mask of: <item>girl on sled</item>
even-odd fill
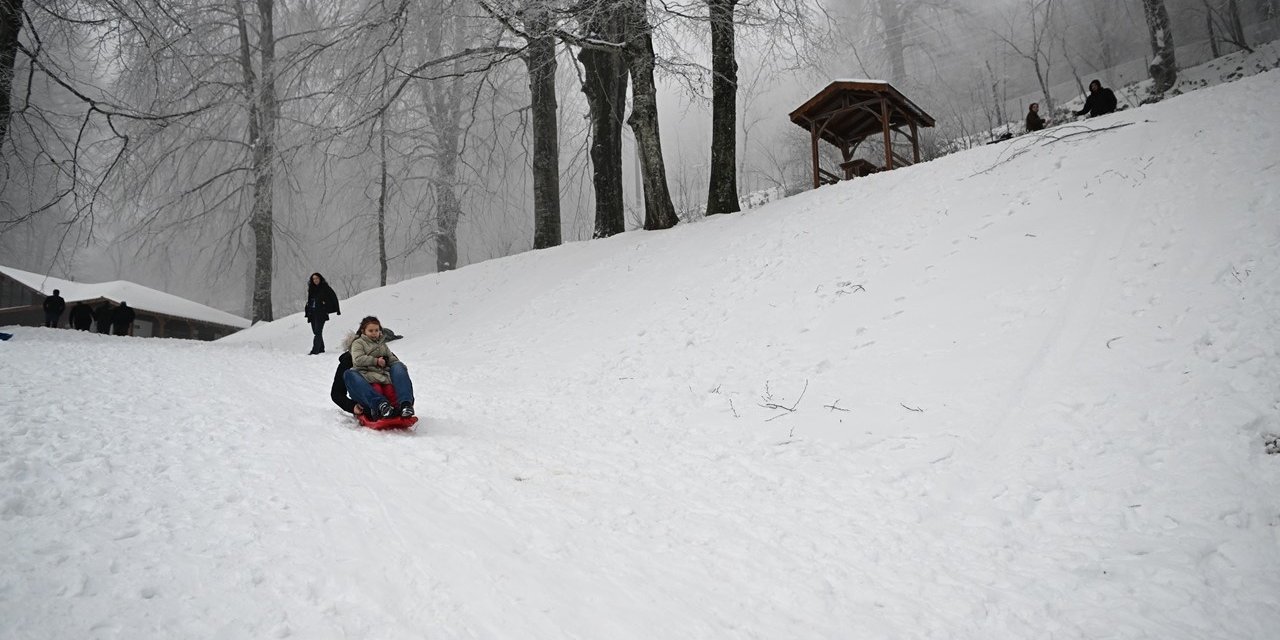
[[[350,397],[363,408],[363,412],[371,421],[396,417],[409,418],[414,416],[414,399],[412,383],[406,367],[386,345],[380,322],[376,317],[368,316],[362,320],[356,336],[350,346],[352,368],[343,373],[343,380]],[[398,406],[393,406],[386,396],[375,385],[391,385]]]

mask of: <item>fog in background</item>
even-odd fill
[[[435,271],[442,204],[441,157],[458,160],[449,186],[458,199],[457,267],[533,249],[534,228],[529,80],[523,62],[500,53],[449,73],[412,72],[414,62],[441,58],[455,51],[510,45],[512,35],[472,3],[406,2],[404,24],[367,26],[323,47],[313,43],[373,15],[378,6],[350,9],[306,0],[276,5],[280,113],[273,185],[273,308],[277,316],[302,310],[308,273],[323,272],[342,298],[379,285],[376,213],[384,202],[389,283]],[[239,100],[234,65],[237,47],[222,40],[237,14],[198,3],[172,5],[172,10],[192,12],[164,47],[111,30],[59,20],[74,3],[28,1],[24,7],[41,40],[21,42],[52,69],[32,69],[30,56],[17,55],[13,77],[13,116],[4,145],[5,176],[0,195],[0,264],[81,281],[131,280],[248,317],[254,257],[247,174],[239,169],[251,156],[242,114],[225,106]],[[992,129],[1021,120],[1031,101],[1060,105],[1080,95],[1091,78],[1110,86],[1144,80],[1152,49],[1141,0],[836,0],[804,6],[797,22],[752,21],[753,1],[738,4],[738,190],[741,197],[764,189],[786,194],[808,187],[810,136],[786,115],[835,78],[885,78],[939,121],[926,135],[926,157],[989,141]],[[659,114],[669,187],[681,220],[700,219],[706,206],[711,136],[711,84],[706,4],[650,4],[659,64]],[[556,56],[563,241],[590,240],[594,223],[590,130],[576,47],[561,42]],[[1280,3],[1274,1],[1166,0],[1181,67],[1276,37]],[[157,103],[175,69],[199,66],[198,81],[181,93],[182,104],[202,110],[180,127],[89,110],[77,90],[133,106],[135,117],[171,108]],[[633,137],[624,126],[623,171],[628,230],[641,228],[644,213]],[[1224,41],[1222,29],[1232,7],[1239,16],[1246,42]],[[84,175],[106,173],[109,178],[71,194]],[[142,55],[173,56],[162,64],[141,64]],[[225,157],[237,154],[246,159],[224,172]],[[401,94],[387,92],[408,71]]]

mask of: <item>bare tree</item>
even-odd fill
[[[679,220],[671,200],[659,132],[656,85],[654,79],[655,57],[652,35],[652,26],[648,19],[646,0],[622,0],[619,8],[625,19],[627,39],[623,50],[632,80],[632,112],[627,121],[635,134],[643,176],[645,207],[645,230],[664,229],[675,226]]]
[[[901,0],[876,0],[876,14],[881,25],[884,50],[890,64],[890,76],[893,82],[902,83],[906,78],[906,69],[905,60],[906,42],[905,33],[907,25],[920,3]]]
[[[378,119],[379,167],[379,183],[377,213],[379,280],[379,286],[386,286],[388,270],[386,222],[387,223],[389,169],[388,164],[388,147],[389,135],[387,128],[390,106],[386,102],[385,88],[390,82],[390,69],[384,69],[384,80],[379,92],[383,106]]]
[[[577,57],[583,68],[582,89],[588,103],[591,132],[590,154],[595,201],[594,238],[608,237],[625,231],[625,211],[623,198],[622,135],[629,70],[621,52],[621,44],[625,37],[626,23],[621,13],[613,9],[613,2],[591,1],[579,6],[577,15],[584,42]],[[591,42],[613,43],[618,47],[592,46]]]
[[[200,109],[175,108],[171,105],[153,105],[149,108],[131,105],[112,92],[108,78],[114,75],[119,43],[142,39],[160,47],[165,38],[163,17],[152,16],[133,3],[121,4],[99,0],[0,0],[0,191],[0,234],[41,217],[58,216],[61,229],[56,256],[68,238],[92,239],[95,212],[102,207],[104,182],[118,169],[129,140],[123,129],[143,122],[163,127],[200,113]]]
[[[1052,114],[1054,103],[1050,88],[1051,82],[1050,77],[1053,59],[1052,51],[1053,23],[1056,13],[1056,0],[1022,0],[1007,26],[1009,34],[997,33],[997,37],[1019,56],[1030,63],[1042,93],[1046,111]],[[1025,25],[1013,22],[1025,12]],[[1019,38],[1015,33],[1026,26],[1025,37]]]
[[[130,141],[126,164],[115,183],[117,194],[132,204],[127,219],[133,234],[147,239],[153,248],[180,240],[192,250],[216,254],[216,272],[227,272],[239,256],[249,255],[251,317],[255,320],[273,319],[273,282],[283,249],[296,256],[301,250],[278,208],[291,189],[301,191],[289,166],[300,152],[332,141],[334,134],[314,127],[322,99],[331,94],[339,65],[330,57],[338,43],[350,40],[345,19],[360,23],[359,15],[329,15],[317,26],[305,3],[292,4],[298,11],[291,20],[273,0],[177,3],[169,0],[147,9],[170,18],[159,39],[136,38],[122,43],[123,69],[117,84],[121,92],[136,104],[180,105],[199,114],[167,126],[134,126],[126,132]]]
[[[1223,41],[1249,53],[1253,52],[1252,47],[1248,44],[1244,29],[1237,0],[1201,0],[1206,20],[1206,26],[1213,56],[1220,56],[1218,45],[1219,40]]]
[[[534,249],[561,245],[559,123],[557,113],[556,78],[556,41],[553,35],[553,23],[549,7],[532,3],[525,11],[524,16],[529,36],[524,57],[528,71],[532,114],[534,206]]]
[[[738,0],[708,0],[711,34],[712,113],[712,131],[709,185],[706,215],[739,212],[736,160],[736,98],[738,83],[735,41],[735,28],[734,11]]]
[[[417,84],[431,128],[430,154],[434,162],[434,176],[431,182],[434,186],[436,210],[436,268],[439,273],[458,268],[458,224],[463,214],[459,170],[463,131],[466,66],[460,58],[451,63],[450,72],[440,77],[424,77]],[[444,56],[443,41],[448,36],[456,48],[463,40],[462,18],[451,11],[443,15],[423,15],[419,18],[427,24],[425,44],[429,59]]]
[[[16,57],[23,20],[22,18],[23,0],[0,0],[0,145],[3,145],[7,135],[10,116],[11,98]]]
[[[1151,48],[1153,57],[1148,66],[1153,83],[1153,93],[1161,94],[1173,87],[1177,78],[1177,67],[1175,53],[1175,46],[1168,13],[1164,0],[1142,0],[1144,12],[1150,34]]]
[[[989,118],[990,130],[994,131],[998,125],[1008,122],[1008,116],[1004,111],[1006,96],[1004,91],[1005,83],[1003,78],[996,74],[989,60],[984,62],[987,73],[987,78],[990,82],[992,100],[993,112]],[[1046,106],[1047,111],[1051,107]]]
[[[240,62],[243,75],[244,91],[248,97],[248,142],[252,155],[253,198],[249,224],[254,239],[254,251],[252,321],[273,321],[272,293],[274,240],[273,213],[276,135],[279,112],[276,100],[274,6],[274,0],[256,0],[258,27],[256,35],[257,61],[253,57],[250,33],[241,2],[232,0],[240,46]]]
[[[966,12],[956,0],[854,0],[849,18],[855,32],[855,42],[867,41],[876,43],[888,68],[888,79],[900,87],[908,80],[908,53],[913,49],[927,49],[931,46],[930,41],[941,33],[938,25],[945,16],[959,16]]]
[[[559,168],[559,125],[556,91],[556,37],[564,33],[554,16],[551,6],[534,2],[521,3],[516,5],[500,5],[481,1],[481,7],[509,31],[525,41],[520,50],[528,71],[530,92],[530,108],[532,113],[534,217],[534,249],[560,245],[561,239]]]

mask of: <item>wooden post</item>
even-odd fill
[[[891,140],[890,121],[887,100],[882,97],[880,102],[882,125],[885,149],[885,171],[894,169],[893,162]]]
[[[811,121],[810,127],[811,131],[812,149],[813,177],[813,185],[814,189],[821,187],[819,167],[819,155],[818,146],[819,142],[818,131],[818,127],[816,121]]]
[[[920,161],[920,153],[918,135],[918,130],[916,122],[912,118],[910,125],[914,159],[913,162],[918,164]]]

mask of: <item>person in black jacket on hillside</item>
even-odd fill
[[[133,323],[136,317],[134,310],[126,304],[123,300],[118,307],[113,311],[111,324],[113,328],[114,335],[121,336],[125,336],[132,335],[133,329]]]
[[[312,273],[308,283],[308,297],[305,309],[305,316],[312,326],[314,336],[312,349],[308,355],[316,355],[324,352],[323,327],[329,318],[330,313],[341,315],[338,298],[331,287],[319,273]]]
[[[94,309],[94,316],[98,333],[103,334],[111,334],[111,327],[115,309],[109,301],[104,300],[101,304]]]
[[[1076,117],[1088,114],[1090,118],[1114,112],[1117,107],[1117,98],[1111,89],[1103,87],[1100,81],[1095,79],[1089,84],[1089,94],[1081,110],[1075,113]]]
[[[1026,117],[1025,124],[1026,132],[1029,133],[1042,130],[1046,127],[1046,122],[1039,114],[1039,104],[1034,102],[1029,105],[1029,109]]]
[[[65,300],[61,297],[59,289],[54,289],[52,295],[45,298],[43,305],[43,309],[45,313],[45,327],[57,328],[59,324],[61,315],[65,308]]]
[[[69,322],[76,330],[87,331],[91,329],[94,320],[93,311],[84,301],[78,301],[72,309],[69,315]]]

